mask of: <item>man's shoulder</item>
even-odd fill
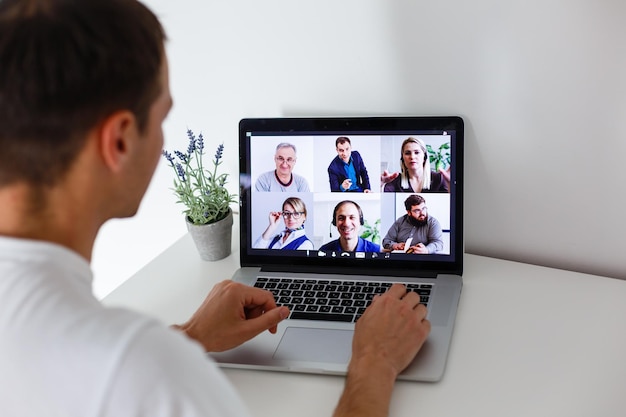
[[[258,180],[261,180],[268,181],[272,179],[274,175],[274,171],[272,170],[261,173],[258,177]]]
[[[319,250],[323,250],[321,251],[328,250],[336,250],[338,241],[337,239],[328,242],[321,246]]]
[[[294,180],[299,183],[307,183],[307,181],[305,177],[301,175],[294,173],[292,173]]]
[[[331,160],[331,161],[328,167],[329,170],[339,168],[341,168],[341,165],[340,165],[342,162],[338,155]]]
[[[258,176],[255,185],[255,187],[257,191],[270,191],[270,189],[273,179],[273,171],[268,171],[263,173]]]
[[[368,240],[361,238],[360,237],[363,246],[363,250],[367,252],[379,252],[380,250],[380,245],[377,244]]]
[[[399,225],[406,223],[408,223],[408,216],[405,214],[396,219],[395,223]]]
[[[437,220],[438,219],[430,215],[428,217],[428,222],[429,226],[433,227],[434,226],[439,226],[440,224],[441,223]]]

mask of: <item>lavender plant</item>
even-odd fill
[[[196,137],[191,129],[187,129],[187,135],[190,141],[186,153],[174,150],[174,157],[170,152],[163,150],[163,155],[175,172],[174,185],[173,191],[178,198],[177,203],[182,203],[186,208],[183,212],[191,223],[198,225],[213,223],[223,219],[229,214],[230,204],[236,202],[236,195],[229,193],[225,186],[227,182],[228,174],[224,173],[218,175],[217,171],[222,162],[224,145],[220,144],[217,148],[213,162],[212,170],[205,169],[202,160],[204,153],[204,139],[201,133]]]

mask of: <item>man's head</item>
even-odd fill
[[[119,111],[130,111],[141,135],[148,127],[151,108],[163,90],[165,59],[163,43],[165,39],[164,31],[154,14],[139,2],[132,0],[3,0],[0,4],[0,127],[0,187],[22,182],[37,187],[54,185],[64,176],[85,144],[87,133],[97,128],[102,121]]]
[[[354,240],[358,240],[359,234],[360,226],[364,224],[363,213],[361,208],[355,201],[346,200],[337,204],[333,212],[333,219],[332,224],[336,226],[342,240],[349,241]]]
[[[276,150],[275,156],[276,172],[280,175],[290,175],[295,165],[297,159],[296,154],[296,149],[295,145],[288,143],[281,143],[277,145]]]
[[[422,196],[418,195],[410,195],[405,201],[405,206],[407,213],[408,218],[411,223],[417,226],[425,225],[428,220],[428,215],[427,211],[426,202]]]
[[[347,137],[338,137],[336,140],[336,149],[338,156],[344,163],[348,163],[350,159],[351,155],[351,140]]]

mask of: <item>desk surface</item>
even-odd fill
[[[390,416],[568,416],[617,416],[626,414],[626,360],[626,281],[606,278],[465,254],[464,285],[446,371],[439,383],[398,382],[391,405]],[[159,318],[168,324],[184,322],[194,311],[214,284],[230,277],[239,264],[237,242],[234,238],[232,256],[217,262],[202,262],[188,233],[103,300],[106,305],[126,306]],[[342,390],[343,377],[225,369],[226,374],[256,416],[330,416]]]

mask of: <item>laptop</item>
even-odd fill
[[[240,168],[240,267],[232,280],[272,291],[278,304],[290,307],[291,316],[279,324],[277,335],[266,332],[234,349],[211,355],[220,366],[278,371],[344,375],[350,358],[354,326],[375,295],[383,293],[394,282],[405,283],[409,290],[418,292],[422,303],[427,305],[433,330],[413,362],[398,378],[403,380],[439,381],[444,373],[462,286],[463,258],[463,154],[464,125],[461,117],[254,118],[241,120],[239,126]],[[405,183],[396,173],[419,171],[430,173],[430,185],[407,173]]]

